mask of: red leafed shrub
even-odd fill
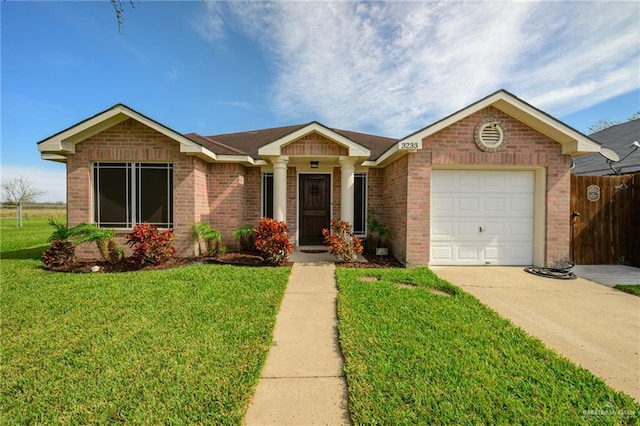
[[[67,266],[71,264],[75,261],[75,245],[70,241],[54,240],[51,245],[42,255],[42,259],[46,266],[48,267]]]
[[[288,236],[288,230],[285,223],[269,218],[264,218],[258,223],[258,227],[254,230],[255,238],[255,247],[260,252],[266,263],[273,265],[280,265],[287,261],[289,254],[293,251],[293,247],[290,242]]]
[[[163,263],[173,256],[175,249],[172,245],[175,237],[172,230],[160,231],[153,225],[146,223],[135,225],[131,233],[126,235],[127,244],[134,249],[133,253],[130,259],[135,264],[140,267],[147,265],[155,265]]]
[[[330,252],[337,256],[340,260],[348,262],[354,260],[357,254],[363,253],[363,247],[359,238],[353,235],[352,227],[348,222],[334,219],[331,222],[332,233],[327,229],[323,229],[324,241]]]

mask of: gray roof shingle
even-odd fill
[[[603,148],[611,149],[618,154],[619,158],[624,160],[612,165],[621,174],[632,173],[640,171],[640,148],[634,151],[633,142],[640,141],[640,118],[623,123],[615,125],[590,135],[590,137],[601,144]],[[575,167],[571,170],[574,175],[611,175],[615,173],[605,158],[598,153],[594,153],[574,158]]]

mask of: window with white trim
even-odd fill
[[[354,176],[354,217],[353,230],[355,235],[360,236],[366,235],[367,229],[367,173],[356,173]]]
[[[173,163],[128,163],[98,162],[93,164],[93,179],[94,223],[101,227],[118,228],[132,228],[134,225],[147,222],[160,228],[173,228]]]

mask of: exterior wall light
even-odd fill
[[[310,161],[310,167],[313,169],[317,169],[319,166],[319,161]]]

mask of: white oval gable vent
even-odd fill
[[[490,122],[483,123],[477,128],[476,135],[476,144],[482,149],[486,151],[494,151],[504,142],[504,133],[502,128],[499,123],[492,121]]]

